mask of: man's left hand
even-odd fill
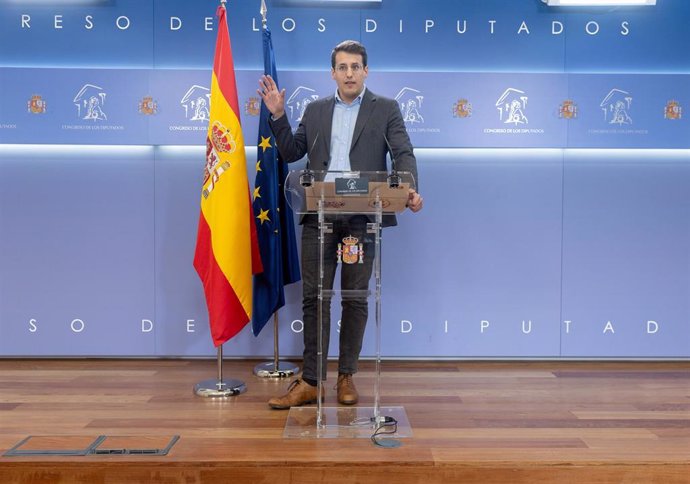
[[[423,198],[413,189],[409,189],[409,196],[408,200],[407,205],[410,210],[415,213],[419,211],[423,208]]]

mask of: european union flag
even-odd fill
[[[293,214],[285,199],[283,185],[288,172],[287,164],[279,156],[273,135],[268,122],[270,114],[263,102],[261,106],[257,150],[256,179],[253,197],[253,206],[263,269],[263,273],[254,276],[252,327],[255,337],[263,329],[273,313],[285,305],[284,286],[300,280],[300,274]],[[272,77],[278,83],[270,30],[266,26],[263,30],[264,73]]]

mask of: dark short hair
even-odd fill
[[[362,59],[363,66],[366,67],[367,65],[367,55],[366,48],[359,42],[352,40],[347,40],[338,44],[333,50],[331,56],[331,60],[332,68],[335,68],[335,57],[338,52],[345,52],[350,54],[361,55]]]

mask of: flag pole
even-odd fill
[[[263,29],[267,29],[267,8],[265,2],[265,0],[261,0],[260,15],[261,13],[262,19],[262,25]]]
[[[204,397],[226,397],[238,395],[246,391],[246,386],[244,382],[235,379],[223,380],[223,371],[222,367],[223,357],[223,345],[217,346],[217,365],[218,375],[217,379],[210,379],[199,382],[195,385],[194,390],[196,395]]]
[[[254,374],[259,377],[266,378],[284,378],[293,376],[299,372],[299,367],[293,363],[289,362],[279,362],[279,326],[278,311],[273,312],[274,332],[274,358],[272,362],[266,362],[256,365],[254,369]],[[262,19],[262,29],[267,30],[267,9],[265,0],[261,0],[260,12]]]
[[[209,310],[209,321],[217,350],[217,379],[204,380],[194,385],[194,394],[204,397],[226,397],[238,395],[246,391],[245,382],[233,379],[223,380],[223,343],[236,334],[242,328],[237,326],[230,328],[224,326],[222,333],[215,329],[218,334],[214,334],[214,321],[223,316],[222,322],[236,321],[237,314],[228,314],[229,305],[222,306],[211,300],[211,295],[215,294],[212,289],[223,288],[227,293],[232,293],[237,289],[229,284],[223,267],[217,266],[216,272],[208,268],[218,264],[214,254],[209,258],[208,249],[212,251],[210,222],[204,218],[204,204],[211,210],[222,205],[218,200],[225,202],[233,192],[228,191],[228,184],[215,184],[224,172],[226,177],[232,176],[233,172],[229,170],[231,151],[222,145],[218,147],[208,134],[207,143],[213,144],[214,163],[210,165],[214,170],[212,179],[209,167],[205,178],[197,244],[195,251],[194,266],[202,280]],[[215,91],[221,101],[225,101],[237,117],[235,124],[239,118],[234,80],[234,72],[226,14],[226,0],[221,0],[218,12],[220,21],[218,31],[212,76],[227,76],[229,72],[221,72],[218,60],[222,54],[230,59],[230,73],[233,78],[230,91],[226,92],[220,87]],[[215,122],[230,134],[231,130],[222,125],[233,121],[234,117],[221,115]],[[211,120],[220,113],[211,105]],[[215,85],[212,79],[212,92]],[[210,163],[208,154],[206,163]],[[224,236],[227,232],[220,231]],[[219,81],[217,86],[223,86]],[[223,286],[222,280],[228,287]],[[240,152],[244,152],[243,145]],[[254,261],[252,257],[252,271]],[[212,189],[214,194],[210,195]],[[231,98],[227,99],[228,94]]]
[[[274,328],[274,357],[272,362],[266,362],[258,364],[254,369],[254,375],[266,378],[282,378],[289,377],[299,372],[299,367],[293,363],[287,362],[280,362],[279,351],[279,331],[278,310],[277,307],[273,314]],[[261,0],[260,11],[262,22],[262,27],[264,34],[268,31],[267,20],[267,9],[265,0]],[[266,62],[266,54],[264,50],[264,62]]]
[[[254,374],[259,377],[266,378],[286,378],[295,375],[300,371],[299,366],[293,363],[284,361],[283,362],[279,361],[279,334],[278,330],[279,326],[277,310],[273,315],[274,329],[274,360],[271,362],[266,362],[256,365],[254,369]]]

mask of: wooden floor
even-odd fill
[[[163,442],[175,434],[182,436],[168,456],[121,455],[0,457],[0,483],[197,483],[201,482],[306,483],[429,483],[433,482],[512,483],[690,483],[690,362],[383,362],[382,404],[404,406],[415,435],[396,449],[377,448],[367,439],[286,440],[282,436],[288,412],[269,409],[265,400],[284,389],[288,382],[259,379],[251,374],[256,361],[226,361],[225,376],[246,380],[248,392],[222,401],[194,396],[191,389],[196,382],[215,377],[215,362],[192,360],[0,360],[0,453],[4,453],[28,435],[51,437],[56,443],[87,441],[99,435]],[[361,405],[372,406],[373,367],[366,364],[355,380],[363,396]],[[337,405],[329,383],[326,405]]]

